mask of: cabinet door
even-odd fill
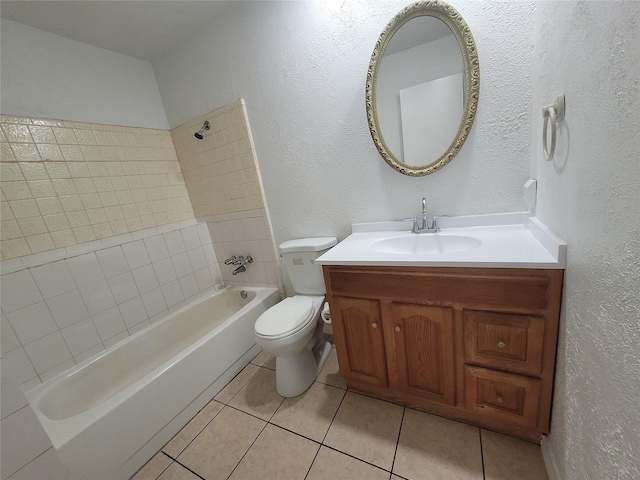
[[[398,378],[401,389],[408,394],[431,400],[454,405],[455,383],[453,317],[453,310],[450,308],[394,303],[392,307],[392,315],[396,362],[398,369]]]
[[[349,382],[351,380],[362,383],[386,388],[388,384],[385,357],[384,342],[381,321],[379,302],[375,300],[332,297],[331,308],[332,322],[340,370],[341,375]]]

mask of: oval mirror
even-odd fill
[[[465,142],[474,121],[479,97],[479,64],[476,46],[469,28],[460,14],[451,6],[441,0],[427,0],[414,3],[400,11],[384,29],[375,45],[367,73],[366,88],[366,110],[369,128],[375,145],[385,161],[398,172],[411,176],[424,176],[435,172],[452,160]]]

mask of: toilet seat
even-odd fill
[[[297,296],[287,298],[281,302],[270,308],[259,317],[255,324],[255,333],[261,337],[268,339],[279,339],[293,334],[302,329],[314,319],[319,310],[319,305],[322,305],[322,297]]]

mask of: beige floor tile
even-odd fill
[[[223,408],[225,405],[214,400],[207,405],[169,442],[161,449],[167,454],[175,459],[202,430]]]
[[[310,388],[300,396],[285,399],[271,420],[275,424],[316,441],[322,442],[329,428],[342,399],[345,394],[344,390],[320,383],[314,382]]]
[[[307,473],[314,459],[320,445],[311,441],[272,425],[267,425],[230,477],[230,480],[274,479],[283,480],[303,480]]]
[[[475,427],[411,409],[406,409],[403,421],[395,460],[392,472],[410,479],[417,479],[424,478],[425,471],[430,473],[432,479],[453,480],[482,480],[483,476],[479,429]]]
[[[166,469],[158,479],[159,480],[199,480],[199,477],[178,463],[173,462],[170,467]]]
[[[272,370],[276,370],[276,358],[277,357],[273,356],[263,365],[263,367],[268,368]]]
[[[485,476],[486,480],[507,480],[511,479],[526,480],[544,480],[548,479],[540,447],[534,444],[486,430],[482,430],[482,449],[484,460]]]
[[[325,439],[324,444],[343,452],[385,469],[391,470],[404,407],[384,401],[351,392],[347,392],[343,401]]]
[[[180,462],[204,478],[208,479],[227,478],[265,426],[265,422],[242,412],[226,406],[202,431],[196,438],[182,453],[178,458]]]
[[[265,351],[262,351],[252,359],[250,363],[258,366],[262,366],[273,357]]]
[[[173,462],[173,461],[161,452],[159,452],[150,460],[133,476],[131,480],[156,480],[161,473]]]
[[[339,369],[336,351],[334,347],[323,368],[316,379],[316,381],[341,388],[346,389],[346,382],[343,377],[339,373]]]
[[[260,367],[252,364],[249,364],[224,387],[214,398],[216,400],[223,403],[228,403],[235,395],[250,379],[256,373],[260,370]]]
[[[325,480],[329,479],[334,480],[389,480],[389,473],[383,470],[349,456],[326,447],[322,446],[310,470],[306,480]]]
[[[276,372],[262,367],[233,398],[228,404],[245,412],[249,413],[265,420],[269,420],[285,398],[276,393]]]

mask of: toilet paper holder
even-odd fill
[[[325,301],[324,306],[324,307],[321,313],[321,315],[322,319],[325,324],[331,324],[331,316],[330,312],[329,303]]]

